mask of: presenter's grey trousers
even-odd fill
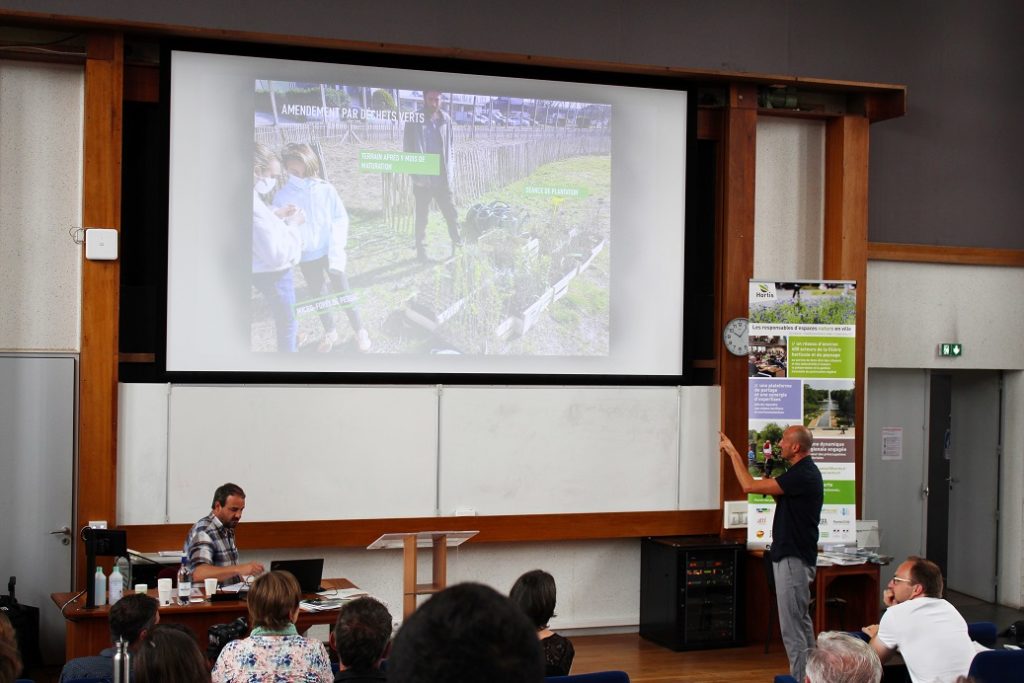
[[[814,579],[816,570],[797,557],[786,557],[773,563],[781,634],[790,664],[791,675],[798,681],[804,681],[806,650],[815,646],[812,620],[809,613],[810,595],[810,584]]]

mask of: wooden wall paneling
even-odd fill
[[[974,265],[1012,267],[1024,267],[1024,250],[969,247],[958,247],[870,242],[867,247],[867,260],[876,260],[957,265]]]
[[[757,114],[757,94],[755,86],[748,84],[732,84],[729,89],[729,96],[723,118],[721,173],[720,177],[721,199],[719,242],[720,248],[719,268],[716,278],[719,284],[716,329],[720,331],[725,322],[734,317],[746,317],[748,312],[748,283],[753,274],[754,252],[754,225],[755,161]],[[747,360],[727,353],[720,339],[718,343],[719,377],[721,388],[721,408],[723,431],[736,443],[745,442],[747,431]],[[721,501],[745,498],[731,468],[723,458],[721,464]]]
[[[85,261],[83,249],[82,326],[79,397],[79,449],[76,476],[76,529],[91,520],[106,520],[112,527],[116,522],[116,471],[119,261]],[[123,37],[120,33],[96,32],[88,37],[84,82],[83,191],[82,221],[85,227],[120,228],[121,139],[123,72]],[[75,538],[75,585],[83,589],[86,579],[82,545]]]
[[[477,530],[481,533],[473,539],[473,543],[580,540],[636,538],[648,535],[698,535],[717,534],[721,523],[720,510],[642,512],[481,516],[477,517],[454,517],[268,522],[242,522],[236,530],[239,547],[249,549],[324,547],[347,548],[365,547],[382,534],[404,532]],[[188,524],[125,525],[130,547],[146,551],[181,547],[189,528]],[[197,519],[205,512],[197,509]]]
[[[863,116],[845,116],[826,122],[823,277],[829,279],[857,281],[855,404],[858,425],[855,440],[856,499],[859,511],[863,503],[863,432],[865,412],[864,392],[865,366],[866,277],[867,273],[869,119]]]
[[[156,65],[126,65],[124,69],[124,100],[129,101],[155,103],[159,102],[160,88],[160,68]]]

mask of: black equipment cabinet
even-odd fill
[[[743,630],[744,615],[742,601],[744,544],[723,540],[714,536],[692,537],[646,537],[641,542],[640,636],[676,651],[739,646],[744,643]]]

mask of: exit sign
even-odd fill
[[[963,345],[957,342],[951,342],[949,343],[940,343],[938,349],[939,355],[945,357],[960,357],[963,352]]]

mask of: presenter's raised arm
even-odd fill
[[[736,477],[744,492],[748,494],[753,493],[767,495],[780,495],[784,493],[776,480],[771,478],[759,479],[754,479],[748,470],[746,461],[737,450],[732,442],[724,433],[720,432],[720,449],[730,460]]]

